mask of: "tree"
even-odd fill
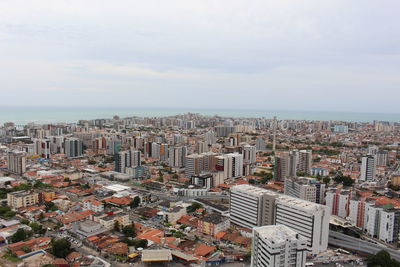
[[[257,182],[253,179],[250,179],[248,180],[249,184],[253,185]]]
[[[193,202],[191,206],[187,207],[187,212],[190,212],[188,213],[196,211],[198,209],[203,207],[200,203],[194,202]]]
[[[51,253],[55,256],[59,258],[65,258],[71,251],[71,243],[66,239],[60,239],[56,240],[52,240],[51,245]]]
[[[354,180],[351,177],[347,176],[339,175],[335,177],[334,180],[337,183],[341,183],[345,186],[351,186],[354,184]]]
[[[16,212],[12,211],[8,211],[2,215],[6,218],[11,218],[15,216]]]
[[[186,236],[185,235],[185,234],[180,231],[176,231],[176,234],[175,232],[174,237],[178,238],[182,238],[181,239]]]
[[[29,226],[31,227],[32,231],[36,234],[44,234],[46,232],[46,228],[45,230],[42,225],[36,222],[32,222]]]
[[[375,255],[368,258],[367,261],[368,267],[399,267],[400,265],[400,263],[394,259],[392,259],[390,255],[387,251],[383,250],[382,250]]]
[[[129,225],[122,228],[122,230],[123,234],[127,237],[136,237],[136,230],[134,226],[135,225]]]
[[[130,203],[130,207],[133,208],[137,208],[139,206],[140,202],[140,197],[136,196]]]
[[[324,185],[325,184],[329,184],[331,179],[328,177],[324,177],[323,180]]]
[[[11,239],[13,243],[14,243],[26,240],[28,236],[27,232],[23,229],[19,228],[21,229],[19,229],[12,235]]]
[[[173,180],[174,179],[178,179],[179,177],[179,175],[175,173],[175,174],[172,175]]]
[[[28,225],[30,224],[30,221],[27,219],[23,218],[23,220],[22,218],[20,222],[23,224]]]
[[[114,231],[115,231],[119,232],[120,230],[120,225],[118,221],[115,221],[114,224]]]

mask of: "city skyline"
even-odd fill
[[[307,1],[303,3],[284,1],[256,2],[250,5],[241,1],[188,3],[173,0],[167,3],[119,1],[112,6],[106,1],[57,1],[34,1],[27,3],[19,1],[3,1],[0,5],[0,49],[7,52],[0,55],[1,87],[0,92],[9,105],[27,106],[32,105],[93,106],[133,106],[179,108],[187,107],[232,109],[309,110],[359,112],[400,113],[400,109],[396,102],[400,81],[397,74],[400,68],[398,53],[399,38],[393,32],[400,19],[396,15],[399,4],[393,1],[385,1],[387,5],[366,0],[360,10],[359,4],[342,1]]]

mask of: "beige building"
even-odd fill
[[[39,194],[34,192],[28,191],[19,191],[10,193],[7,194],[7,198],[8,206],[9,206],[13,208],[18,208],[31,206],[37,204],[39,200]]]
[[[129,220],[129,215],[123,212],[121,212],[108,216],[106,216],[99,218],[98,222],[106,228],[106,229],[111,230],[113,229],[116,221],[118,221],[118,223],[120,227],[124,227],[130,225],[131,223],[130,218]]]

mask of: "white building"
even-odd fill
[[[97,212],[101,212],[104,211],[104,207],[103,203],[97,200],[93,199],[87,199],[83,201],[83,206],[84,210],[91,210],[97,213]]]
[[[285,195],[281,195],[276,199],[275,224],[280,224],[285,225],[297,232],[305,238],[306,238],[308,250],[314,255],[326,250],[328,245],[329,227],[330,213],[328,207],[318,204]]]
[[[248,185],[238,185],[231,188],[230,193],[230,213],[231,223],[250,229],[254,227],[266,225],[270,225],[274,223],[274,207],[275,199],[280,195],[271,191]]]
[[[285,179],[284,186],[284,194],[295,197],[312,202],[317,203],[324,203],[325,189],[325,184],[319,182],[314,178],[301,177],[297,178],[289,178]]]
[[[255,164],[256,162],[256,147],[254,146],[247,145],[243,146],[243,162],[246,164]]]
[[[268,226],[258,227],[253,229],[251,267],[304,267],[306,262],[307,244],[306,239],[290,228],[283,225],[272,225]]]
[[[332,215],[335,215],[345,219],[349,216],[349,211],[351,195],[351,192],[347,190],[333,189],[335,190],[328,191],[327,190],[325,199],[326,203],[326,206],[328,206]]]
[[[396,209],[387,209],[380,205],[375,205],[375,201],[371,200],[366,202],[365,209],[365,222],[364,231],[372,237],[377,238],[382,241],[388,243],[393,243],[398,244],[399,236],[400,210]]]

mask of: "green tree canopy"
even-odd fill
[[[123,234],[127,237],[136,237],[136,230],[134,226],[135,225],[129,225],[122,228],[122,230]]]
[[[136,196],[130,203],[130,207],[133,208],[137,208],[139,206],[140,202],[140,197]]]
[[[23,229],[19,228],[21,229],[19,229],[12,235],[11,239],[13,243],[14,243],[26,240],[28,236],[27,232]]]
[[[400,267],[400,263],[394,259],[392,259],[390,255],[387,251],[383,250],[382,250],[376,254],[377,255],[372,256],[367,259],[368,267]]]
[[[71,243],[66,239],[60,239],[56,240],[53,240],[51,243],[51,253],[55,256],[59,258],[65,258],[71,251]]]

